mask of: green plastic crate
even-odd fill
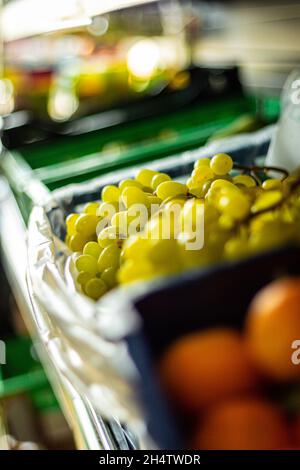
[[[46,411],[54,409],[58,409],[58,404],[51,388],[49,384],[45,373],[39,361],[34,358],[31,339],[24,337],[17,337],[6,341],[6,365],[0,366],[0,400],[19,395],[27,394],[31,400],[35,408],[39,410]]]
[[[38,189],[51,191],[68,184],[81,182],[114,170],[150,161],[201,146],[211,137],[227,129],[227,135],[237,132],[234,122],[244,115],[252,117],[256,116],[257,102],[253,99],[238,95],[206,104],[193,106],[164,116],[119,125],[106,129],[78,136],[70,136],[60,137],[50,143],[37,143],[19,149],[8,154],[2,163],[2,168],[11,185],[24,218],[26,222],[32,206],[32,195],[28,194],[26,183],[29,179],[36,179]],[[248,130],[246,121],[246,126],[238,125],[239,129]],[[262,121],[260,118],[257,122],[260,126]],[[263,108],[260,101],[260,113]]]

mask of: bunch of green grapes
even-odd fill
[[[232,158],[226,154],[217,154],[212,159],[204,158],[195,163],[193,172],[185,184],[172,180],[169,175],[148,169],[140,170],[135,179],[122,180],[119,184],[106,186],[101,192],[101,201],[87,204],[82,214],[70,214],[66,220],[67,232],[66,241],[70,249],[76,253],[77,282],[83,292],[94,300],[99,299],[103,294],[117,285],[174,274],[192,268],[210,265],[222,260],[238,259],[285,243],[298,241],[300,222],[300,188],[298,176],[293,175],[282,180],[269,178],[261,182],[253,169],[233,172],[234,166]],[[198,225],[199,212],[203,214],[201,229],[203,230],[204,244],[193,249],[187,249],[187,243],[193,243]],[[135,208],[137,204],[146,208],[132,231],[131,227],[136,218]],[[165,234],[166,221],[169,230]]]

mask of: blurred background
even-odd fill
[[[292,0],[284,1],[108,0],[1,0],[0,54],[0,115],[2,151],[1,166],[1,200],[6,201],[1,212],[2,256],[0,306],[0,338],[7,341],[8,366],[0,366],[0,435],[13,434],[16,440],[6,439],[5,446],[18,447],[20,441],[32,441],[49,448],[88,447],[91,425],[87,416],[76,410],[55,374],[53,365],[47,357],[42,364],[34,346],[36,333],[29,310],[25,283],[26,257],[24,243],[28,218],[33,204],[46,193],[67,184],[86,180],[103,173],[198,147],[207,141],[245,131],[255,130],[276,121],[280,112],[280,94],[288,74],[300,65],[300,2]],[[73,425],[72,432],[66,422],[61,409]],[[16,234],[15,242],[10,238],[12,233]]]

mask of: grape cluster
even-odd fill
[[[117,185],[106,186],[102,191],[101,201],[88,203],[82,214],[72,213],[66,219],[67,234],[66,242],[70,249],[76,253],[77,282],[83,292],[96,301],[106,292],[118,284],[125,284],[135,281],[174,274],[190,268],[210,265],[221,260],[239,259],[282,244],[298,241],[300,221],[300,192],[299,177],[294,174],[283,179],[265,178],[262,183],[252,168],[236,171],[231,157],[226,154],[218,154],[211,158],[203,158],[195,163],[193,172],[185,184],[172,180],[169,175],[148,169],[141,169],[135,179],[125,179]],[[203,228],[204,244],[195,249],[187,249],[187,243],[194,240],[198,222],[199,210],[203,215]],[[145,209],[133,231],[130,226],[136,219],[135,208],[137,204]],[[169,233],[165,236],[165,219],[169,222]],[[180,210],[174,211],[175,206]]]

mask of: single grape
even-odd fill
[[[188,187],[185,185],[181,183],[173,181],[168,181],[161,183],[157,188],[156,193],[159,198],[164,201],[168,198],[173,197],[175,197],[181,195],[186,195],[188,192]]]
[[[115,268],[108,268],[104,270],[101,275],[101,278],[109,288],[112,288],[116,286],[117,284],[117,269]]]
[[[81,255],[76,259],[75,263],[76,269],[80,272],[82,271],[91,273],[92,275],[96,275],[97,271],[98,273],[98,268],[97,261],[94,256],[88,255]]]
[[[123,180],[119,183],[120,194],[123,190],[128,187],[137,187],[141,189],[143,188],[142,184],[135,180],[127,179]]]
[[[153,178],[157,173],[158,172],[148,169],[143,169],[139,171],[136,177],[136,180],[144,186],[147,187],[151,188],[151,182]]]
[[[75,227],[77,232],[82,234],[87,237],[96,233],[96,227],[98,223],[99,220],[97,216],[89,214],[83,214],[79,216],[80,217],[76,220]]]
[[[191,177],[194,185],[196,186],[200,184],[205,181],[212,179],[214,177],[214,173],[210,167],[209,166],[205,166],[203,165],[193,170]]]
[[[84,249],[83,248],[87,241],[86,237],[82,234],[80,233],[76,233],[70,237],[69,244],[70,249],[74,252],[80,252]]]
[[[227,174],[232,170],[233,166],[233,161],[232,159],[229,155],[225,154],[216,154],[212,159],[210,163],[210,167],[214,174],[222,176]]]
[[[164,173],[159,173],[155,175],[154,175],[151,181],[151,188],[154,190],[156,190],[159,185],[160,184],[166,181],[171,181],[171,180],[170,176]]]
[[[76,233],[76,229],[75,226],[76,222],[79,217],[79,214],[75,213],[71,213],[66,219],[67,234],[72,235]]]
[[[120,197],[120,189],[117,187],[113,185],[109,185],[104,187],[101,193],[101,198],[103,202],[108,202],[106,203],[114,202],[118,202]]]
[[[116,268],[119,266],[120,260],[120,249],[115,245],[110,245],[105,248],[104,248],[99,257],[98,262],[98,270],[101,272],[108,268]]]
[[[97,211],[99,207],[100,203],[98,202],[89,202],[91,203],[87,203],[84,208],[84,213],[86,214],[97,215]]]
[[[77,282],[84,288],[88,281],[94,277],[94,275],[89,272],[84,271],[80,271],[76,279]]]
[[[149,207],[149,201],[147,195],[140,189],[136,187],[126,187],[122,192],[121,199],[127,209],[133,205],[135,204],[139,204],[145,206],[145,207]]]
[[[277,190],[269,190],[259,195],[254,203],[251,208],[251,212],[254,214],[261,211],[265,210],[270,209],[275,206],[281,202],[283,198],[283,194],[281,191]]]
[[[196,169],[203,166],[210,166],[210,158],[204,158],[197,160],[194,165],[194,169]]]
[[[233,180],[234,184],[238,184],[247,187],[256,187],[256,181],[251,176],[242,174],[234,177]]]
[[[91,241],[86,244],[83,249],[83,254],[86,255],[90,255],[97,259],[98,259],[102,250],[102,249],[98,243],[93,241]]]
[[[232,193],[228,192],[227,195],[221,196],[218,202],[217,207],[221,212],[237,220],[242,220],[247,217],[250,211],[250,203],[247,197],[240,193],[240,194],[232,192]]]
[[[281,180],[277,179],[267,179],[269,180],[265,180],[262,184],[262,188],[265,190],[272,190],[279,189],[282,187],[282,183]]]
[[[88,296],[94,300],[97,300],[106,293],[107,289],[107,287],[105,283],[102,279],[96,278],[91,278],[93,279],[89,280],[85,286],[85,292]]]

